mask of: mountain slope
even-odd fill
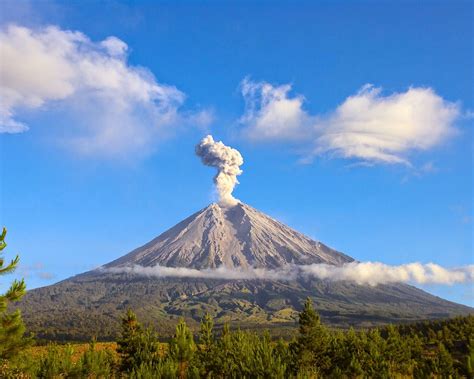
[[[245,328],[274,328],[279,331],[295,327],[297,313],[306,298],[311,297],[326,323],[346,327],[350,325],[366,327],[390,322],[400,322],[449,317],[473,312],[471,308],[440,299],[414,287],[402,284],[363,286],[350,282],[333,282],[302,277],[294,280],[243,280],[163,277],[147,277],[130,273],[123,269],[132,266],[160,266],[210,269],[222,266],[243,269],[251,267],[273,270],[289,264],[300,265],[318,263],[341,265],[353,259],[305,236],[245,204],[240,204],[230,208],[212,204],[181,222],[145,245],[98,269],[65,280],[54,285],[29,291],[20,304],[27,327],[41,337],[57,339],[88,339],[92,337],[107,338],[116,334],[120,317],[128,307],[135,310],[142,320],[153,324],[163,334],[170,335],[173,322],[183,315],[192,327],[197,327],[201,317],[207,312],[215,317],[217,326],[228,320]]]
[[[196,213],[162,234],[147,244],[116,260],[103,267],[107,268],[129,266],[133,265],[148,266],[153,266],[158,264],[162,266],[195,268],[199,269],[223,266],[230,268],[237,267],[247,268],[252,267],[274,269],[290,263],[301,264],[321,263],[338,264],[353,261],[353,259],[305,236],[247,205],[240,203],[233,207],[222,207],[217,204],[213,204]]]

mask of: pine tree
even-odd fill
[[[5,359],[9,359],[13,357],[30,343],[32,339],[24,337],[25,327],[19,310],[9,313],[8,308],[9,303],[18,301],[26,292],[26,286],[23,279],[19,281],[15,279],[5,294],[0,295],[0,360]],[[18,254],[7,266],[3,257],[0,257],[0,275],[11,273],[16,269],[19,261]],[[0,254],[7,245],[5,241],[7,231],[4,227],[0,238]]]
[[[201,365],[201,370],[204,377],[208,377],[213,370],[214,363],[215,359],[215,346],[214,323],[212,317],[208,314],[206,314],[201,321],[201,324],[199,336],[199,340],[198,359]]]
[[[200,350],[206,353],[209,353],[214,345],[215,339],[213,328],[214,328],[214,323],[212,317],[207,313],[201,321],[201,326],[199,336]]]
[[[435,373],[439,374],[442,378],[448,378],[454,374],[453,369],[453,359],[448,351],[442,342],[439,342],[437,355],[435,361]]]
[[[253,350],[250,357],[251,365],[250,364],[251,372],[251,376],[259,378],[286,378],[286,370],[287,368],[281,357],[276,350],[269,333],[266,330],[262,338],[255,336],[255,343],[252,344]]]
[[[145,365],[148,367],[152,367],[157,364],[159,359],[158,355],[159,345],[158,339],[155,333],[150,329],[144,329],[138,321],[134,312],[129,309],[122,320],[122,329],[121,336],[117,342],[118,346],[117,351],[121,358],[121,371],[129,372],[134,370],[141,366]]]
[[[194,341],[193,336],[190,330],[185,323],[184,319],[181,319],[176,327],[175,335],[170,342],[170,353],[173,358],[178,361],[179,367],[179,377],[182,378],[186,377],[186,372],[196,350],[196,346]]]
[[[392,372],[396,372],[404,374],[409,374],[413,363],[411,360],[411,353],[407,338],[402,339],[397,329],[392,325],[386,326],[387,335],[386,339],[385,356],[385,360],[389,363],[389,367]]]
[[[465,358],[465,369],[467,377],[474,377],[474,339],[469,340],[468,349],[468,353]]]
[[[329,368],[331,363],[328,354],[330,342],[329,332],[321,323],[320,317],[313,307],[312,300],[308,297],[305,302],[303,311],[299,315],[299,335],[296,344],[296,351],[300,367],[322,373]]]

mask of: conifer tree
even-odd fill
[[[0,360],[14,357],[16,354],[30,343],[31,339],[24,337],[25,327],[19,310],[8,313],[8,304],[17,301],[26,293],[26,286],[23,279],[19,281],[15,279],[5,294],[0,295]],[[13,272],[17,267],[19,260],[18,255],[6,265],[4,258],[0,256],[0,276]],[[7,231],[4,227],[0,237],[0,254],[7,245],[5,241]]]
[[[465,367],[466,375],[469,377],[474,377],[474,339],[470,339],[469,341],[468,348],[468,353],[466,357]]]
[[[393,372],[399,372],[405,374],[409,374],[411,366],[414,364],[411,361],[411,352],[406,339],[402,340],[402,339],[397,329],[392,325],[388,325],[386,328],[387,338],[386,336],[385,357],[385,361],[389,364],[389,369]]]
[[[214,338],[215,338],[213,329],[214,327],[214,323],[212,318],[207,312],[201,321],[201,326],[199,336],[200,350],[207,353],[211,351],[215,341]]]
[[[453,369],[453,360],[449,352],[446,348],[442,342],[439,342],[438,347],[438,351],[437,356],[435,362],[435,373],[439,374],[442,378],[448,378],[454,374]]]
[[[321,373],[328,369],[331,363],[328,354],[330,340],[328,331],[321,323],[320,316],[313,307],[312,300],[308,297],[305,302],[303,311],[299,315],[299,335],[296,344],[296,350],[298,359],[300,366]]]
[[[121,370],[127,372],[133,371],[139,367],[144,365],[151,368],[158,363],[158,357],[159,343],[156,334],[150,329],[143,329],[142,325],[138,322],[137,318],[134,312],[129,309],[122,320],[122,329],[121,336],[117,342],[118,346],[117,351],[121,358]]]
[[[190,330],[185,323],[184,319],[181,319],[176,327],[175,335],[170,343],[170,353],[173,358],[178,362],[179,366],[179,377],[182,378],[186,377],[186,372],[190,362],[192,359],[196,350],[196,346],[194,341],[193,336]]]
[[[259,378],[285,378],[287,368],[281,357],[276,350],[268,331],[265,331],[263,337],[254,336],[255,342],[252,343],[253,350],[250,355],[251,365],[250,364],[251,371],[250,375]]]
[[[201,324],[199,336],[199,346],[198,355],[202,370],[203,377],[208,377],[213,370],[214,363],[215,359],[215,346],[214,323],[212,317],[207,313],[201,321]]]

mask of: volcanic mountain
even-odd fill
[[[324,321],[337,326],[368,326],[390,322],[400,322],[453,316],[472,312],[471,308],[440,299],[412,286],[401,284],[365,286],[345,281],[333,282],[306,277],[284,280],[216,278],[153,275],[140,269],[157,267],[208,270],[223,268],[240,270],[251,269],[275,270],[290,265],[326,264],[341,265],[354,261],[354,259],[300,233],[247,205],[241,203],[228,207],[212,204],[187,218],[148,243],[98,269],[75,276],[53,285],[29,291],[20,304],[27,327],[41,338],[87,339],[93,336],[107,338],[116,335],[119,318],[127,308],[133,308],[142,320],[153,324],[163,333],[168,334],[177,318],[185,317],[192,326],[196,326],[202,316],[207,312],[214,316],[217,324],[229,321],[244,328],[271,328],[278,326],[279,331],[294,327],[297,313],[306,297],[312,297]]]
[[[161,265],[171,267],[184,267],[200,269],[224,266],[228,268],[240,267],[244,268],[253,267],[274,269],[287,264],[309,264],[314,263],[341,264],[352,261],[353,259],[305,236],[247,205],[240,203],[232,207],[222,207],[217,204],[212,204],[179,223],[147,244],[116,260],[103,267],[107,268],[136,265],[147,266]]]

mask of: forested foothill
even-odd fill
[[[182,378],[375,378],[413,377],[418,378],[472,378],[474,374],[474,315],[439,321],[430,321],[406,325],[393,325],[365,330],[337,330],[328,328],[323,323],[309,298],[299,314],[299,329],[291,340],[273,339],[268,332],[260,333],[236,329],[227,323],[222,329],[215,330],[213,319],[208,315],[202,318],[199,332],[194,336],[183,319],[176,326],[174,336],[168,341],[159,337],[154,329],[143,325],[132,310],[128,310],[121,320],[121,334],[115,343],[99,348],[94,340],[79,355],[76,350],[84,345],[65,345],[51,344],[47,346],[24,347],[12,355],[4,355],[0,373],[0,377],[11,378]]]

